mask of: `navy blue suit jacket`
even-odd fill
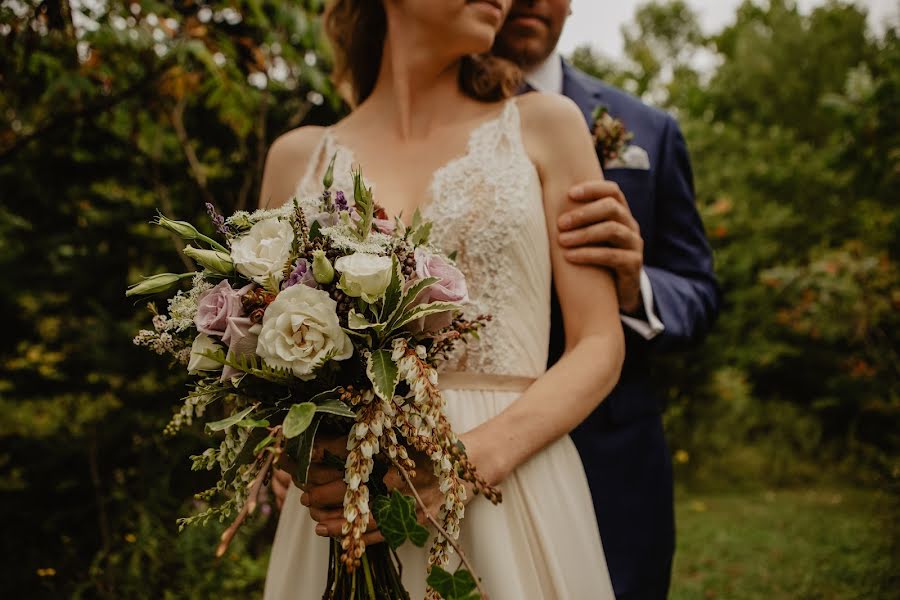
[[[674,525],[671,463],[661,424],[662,401],[649,374],[651,354],[700,339],[708,331],[718,311],[720,295],[713,271],[712,256],[695,203],[692,174],[686,143],[674,118],[564,63],[564,94],[580,107],[590,127],[594,108],[602,104],[634,134],[631,144],[645,149],[649,157],[650,170],[620,168],[606,170],[603,176],[619,185],[640,228],[645,245],[643,266],[652,284],[654,306],[666,330],[649,342],[625,325],[626,355],[620,382],[594,413],[572,433],[587,474],[614,588],[619,598],[665,598],[674,547]],[[551,364],[562,354],[564,343],[560,309],[554,292],[551,340]]]

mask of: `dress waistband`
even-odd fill
[[[533,377],[513,375],[451,371],[439,372],[438,379],[438,385],[443,390],[473,390],[496,391],[523,392],[537,380]]]

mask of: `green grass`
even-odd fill
[[[818,489],[708,494],[700,494],[680,490],[677,495],[678,541],[673,576],[671,600],[723,598],[730,600],[758,599],[775,600],[900,599],[900,563],[898,537],[899,514],[897,501],[884,492],[828,488]]]

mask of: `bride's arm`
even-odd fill
[[[500,482],[535,453],[569,432],[590,414],[609,393],[618,381],[624,356],[624,340],[613,277],[607,270],[570,263],[564,259],[556,225],[558,216],[574,206],[567,191],[578,182],[602,178],[602,172],[580,111],[574,103],[561,96],[531,94],[518,100],[521,109],[523,138],[528,152],[538,169],[542,183],[554,281],[562,309],[567,353],[518,399],[497,416],[462,436],[479,471],[492,483]]]

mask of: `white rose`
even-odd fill
[[[215,340],[210,336],[204,333],[200,333],[195,339],[192,345],[188,367],[188,371],[192,373],[199,371],[212,371],[219,370],[223,368],[222,364],[203,355],[203,353],[210,352],[215,352],[220,349]]]
[[[386,291],[391,279],[392,259],[389,257],[363,253],[357,253],[338,258],[334,266],[341,275],[338,287],[352,297],[362,297],[366,302],[373,303]]]
[[[283,270],[290,257],[290,252],[294,236],[293,229],[289,223],[273,218],[254,223],[250,230],[232,243],[231,256],[238,271],[261,285],[265,285],[271,276],[277,282],[283,279]]]
[[[271,366],[285,368],[292,371],[294,375],[303,380],[309,380],[315,378],[314,369],[328,358],[339,361],[349,358],[353,353],[352,341],[341,328],[336,311],[336,303],[327,292],[302,285],[297,285],[283,290],[266,309],[257,343],[256,354]]]

